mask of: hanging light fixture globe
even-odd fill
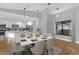
[[[60,16],[59,13],[59,8],[57,8],[56,11],[56,15],[54,16],[59,17]]]
[[[25,12],[26,8],[24,8],[24,21],[26,17],[25,15]]]

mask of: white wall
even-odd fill
[[[39,21],[39,26],[42,31],[42,33],[52,33],[53,34],[54,32],[54,36],[57,38],[66,39],[64,40],[73,41],[71,42],[79,41],[79,25],[78,27],[79,23],[79,6],[77,6],[77,7],[69,9],[68,10],[63,12],[63,13],[60,14],[60,17],[56,18],[56,17],[52,15],[52,16],[49,15],[47,10],[49,9],[46,10],[46,9],[41,12],[40,15],[39,19],[40,23]],[[72,33],[71,31],[71,36],[55,35],[55,22],[59,21],[70,20],[71,18],[71,23],[72,31],[71,29]]]
[[[53,16],[49,15],[48,10],[48,8],[47,8],[42,11],[40,13],[39,18],[38,16],[39,22],[39,26],[43,34],[52,34],[53,36],[54,30],[54,25],[53,20],[54,22]]]
[[[74,18],[75,22],[76,26],[75,25],[76,29],[75,27],[76,31],[76,41],[78,41],[79,43],[79,7],[75,7],[77,8],[74,8],[75,14],[75,20]]]
[[[52,16],[48,14],[47,23],[47,33],[49,33],[53,35],[54,33],[54,20],[53,16]]]
[[[78,6],[72,9],[70,9],[62,13],[58,19],[55,18],[56,21],[59,21],[71,19],[72,32],[72,33],[71,37],[69,37],[67,36],[68,37],[60,35],[55,35],[55,37],[67,39],[66,40],[68,39],[72,41],[72,42],[76,42],[74,41],[79,42],[79,6]]]
[[[60,16],[58,18],[56,17],[55,16],[54,23],[55,24],[55,22],[67,20],[70,20],[71,18],[71,23],[72,29],[74,29],[74,23],[73,25],[74,16],[73,9],[70,9],[60,14]],[[73,32],[71,36],[58,35],[55,35],[56,38],[59,38],[67,40],[72,41],[75,39],[75,35],[74,32],[75,30],[70,30]],[[55,26],[56,25],[54,25],[54,26]],[[56,32],[56,31],[55,30],[55,32]]]
[[[48,12],[47,14],[48,9],[44,9],[44,10],[40,12],[39,19],[39,28],[40,28],[42,33],[45,34],[47,33],[47,16]]]

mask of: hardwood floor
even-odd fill
[[[52,45],[53,45],[60,48],[62,51],[60,54],[61,55],[79,55],[79,44],[71,43],[73,42],[69,42],[62,40],[56,39],[51,41]],[[11,50],[11,46],[10,41],[9,43],[7,38],[0,38],[0,54],[3,55],[9,54],[10,50]]]
[[[52,41],[52,44],[57,47],[58,47],[62,50],[61,55],[79,55],[79,44],[74,43],[65,41],[63,40],[56,39]]]
[[[0,38],[0,55],[2,55],[9,54],[11,47],[9,41],[8,43],[8,39],[3,37],[4,38]]]

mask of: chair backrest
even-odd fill
[[[46,42],[45,41],[41,41],[41,42],[36,43],[34,47],[32,49],[31,47],[31,52],[36,55],[39,55],[43,53],[46,45]]]

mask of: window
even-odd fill
[[[60,35],[64,35],[69,36],[71,35],[71,20],[64,20],[66,21],[62,21],[56,22],[56,34]]]

